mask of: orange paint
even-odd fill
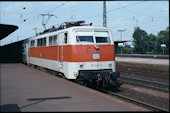
[[[47,59],[53,60],[57,60],[69,62],[82,62],[105,61],[111,61],[115,60],[115,50],[114,45],[99,45],[99,49],[97,51],[94,47],[94,45],[65,45],[62,47],[63,46],[56,46],[38,47],[34,47],[29,49],[29,56],[32,57]],[[92,57],[94,53],[99,53],[100,55],[100,59],[93,59]],[[63,51],[62,49],[63,48]]]
[[[50,47],[34,47],[29,49],[29,56],[32,57],[41,58],[53,60],[58,60],[57,57],[57,50],[58,46],[52,46]]]

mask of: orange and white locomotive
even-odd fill
[[[120,74],[116,72],[115,61],[115,52],[114,45],[111,32],[108,28],[102,27],[96,27],[88,25],[82,24],[85,21],[79,21],[77,22],[67,22],[58,28],[47,31],[45,33],[28,39],[28,43],[24,43],[26,48],[26,53],[25,61],[27,64],[31,64],[55,71],[63,75],[67,79],[75,80],[81,83],[84,83],[99,87],[104,87],[109,86],[118,87],[121,85],[116,81]]]

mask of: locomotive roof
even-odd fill
[[[50,34],[54,34],[59,32],[70,31],[71,31],[75,29],[90,29],[103,30],[110,30],[106,27],[102,27],[94,26],[74,26],[67,28],[58,30],[56,31],[48,32],[41,34],[37,36],[31,37],[29,38],[36,38],[37,37],[38,38],[46,36]]]
[[[90,29],[88,28],[93,29],[97,29],[110,30],[106,27],[102,27],[92,26],[72,26],[74,27],[70,27],[70,29],[77,29],[81,28],[79,29],[83,28],[87,28]],[[68,27],[67,29],[69,29]]]
[[[75,29],[80,29],[78,28],[82,29],[80,28],[89,29],[101,29],[110,30],[106,27],[102,27],[94,26],[73,26],[71,27],[70,27],[62,29],[56,30],[57,31],[63,31]],[[55,32],[55,31],[51,31],[54,32]],[[49,33],[48,31],[47,33]]]

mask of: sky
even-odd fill
[[[12,43],[29,38],[30,37],[35,36],[36,31],[35,28],[37,29],[37,32],[41,32],[45,29],[42,24],[43,18],[42,14],[48,14],[53,15],[46,24],[46,28],[49,28],[53,26],[57,26],[63,23],[63,22],[74,21],[84,20],[87,24],[91,23],[95,26],[103,26],[103,1],[13,1],[0,1],[0,23],[5,24],[9,24],[16,25],[19,27],[16,31],[9,35],[5,38],[1,40],[1,46]],[[122,40],[133,40],[134,27],[139,27],[143,30],[147,32],[148,34],[152,34],[157,35],[161,30],[165,30],[169,24],[169,1],[164,0],[162,1],[106,1],[106,10],[107,22],[107,26],[112,32],[114,42],[115,41],[121,40],[121,34],[120,30],[126,29],[122,34]],[[46,20],[48,16],[44,16],[44,20]]]

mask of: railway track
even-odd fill
[[[136,78],[133,77],[129,77],[121,75],[119,79],[117,80],[123,81],[123,82],[132,84],[139,85],[141,86],[150,88],[162,91],[167,92],[169,92],[169,84],[165,84],[165,83],[158,82],[147,80]]]
[[[140,101],[132,98],[130,98],[126,96],[122,95],[118,93],[113,92],[105,89],[99,89],[99,91],[110,94],[110,95],[115,96],[119,98],[123,99],[127,101],[129,101],[133,103],[141,105],[145,107],[154,111],[162,111],[169,112],[169,110],[163,108],[153,105]]]
[[[135,75],[133,74],[141,75],[147,77],[147,76],[156,78],[160,79],[158,78],[165,79],[169,79],[169,75],[168,77],[169,73],[169,72],[162,71],[158,71],[154,70],[150,71],[145,69],[135,68],[135,69],[131,67],[127,68],[129,67],[119,67],[117,70],[120,72],[128,74],[132,74]]]

